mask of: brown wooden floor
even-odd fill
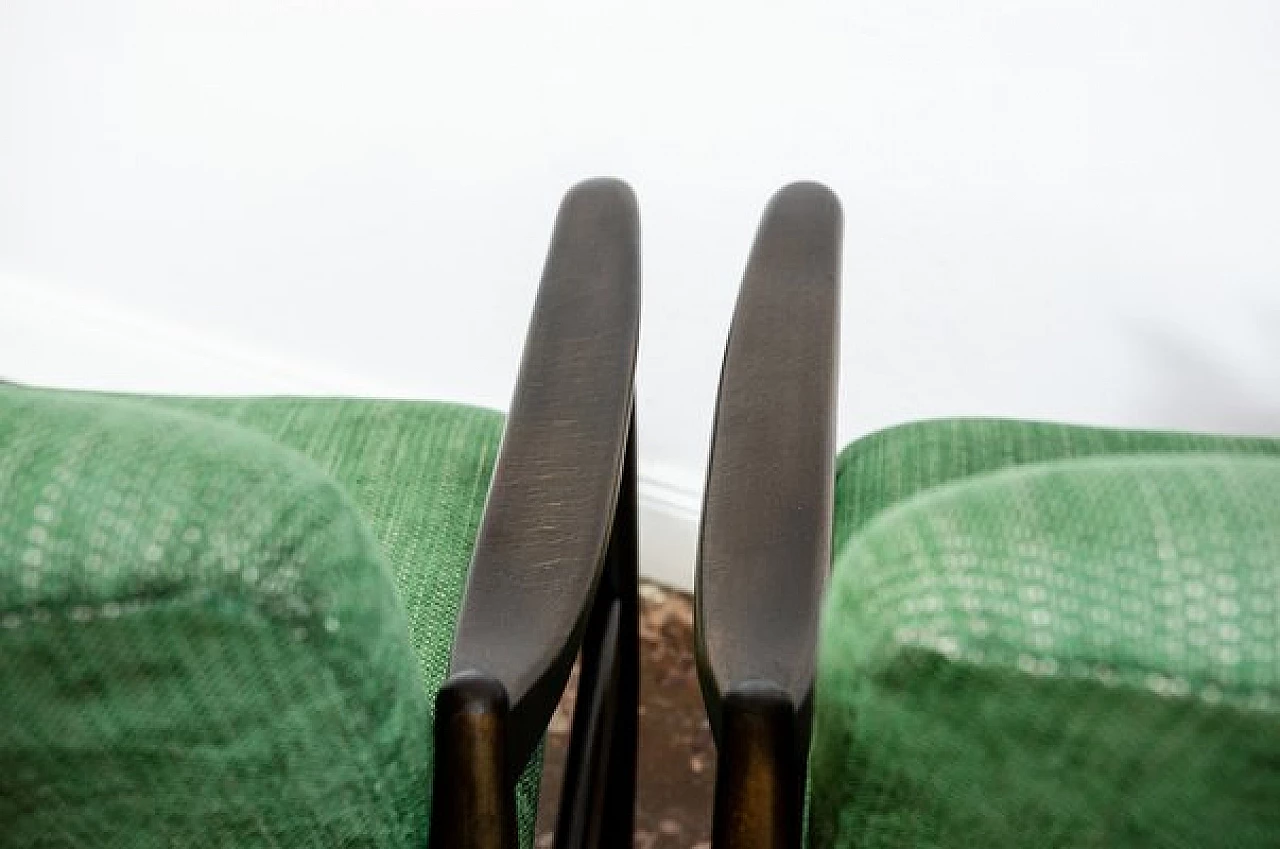
[[[641,693],[638,792],[635,849],[710,849],[710,819],[715,763],[714,748],[703,710],[693,658],[692,643],[692,602],[688,595],[647,584],[641,588]],[[567,746],[574,698],[573,680],[554,718],[548,733],[536,846],[545,849],[552,846],[552,829]]]

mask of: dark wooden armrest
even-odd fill
[[[633,419],[633,380],[639,328],[639,231],[637,205],[630,189],[620,181],[599,179],[572,188],[561,205],[529,329],[510,412],[475,549],[453,649],[450,676],[438,701],[435,806],[432,846],[510,846],[511,834],[510,787],[542,736],[563,691],[600,589],[620,501],[628,502],[624,484]]]
[[[824,186],[806,183],[787,186],[774,196],[764,214],[744,276],[726,348],[714,426],[700,538],[696,584],[696,641],[699,676],[719,752],[715,833],[717,846],[789,846],[798,838],[804,759],[808,743],[818,611],[829,568],[833,493],[841,222],[839,202]]]

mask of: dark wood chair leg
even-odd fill
[[[490,677],[464,673],[449,680],[439,693],[436,702],[434,771],[430,845],[455,849],[517,849],[513,775],[507,764],[507,729],[509,710],[507,695],[502,685]]]
[[[713,844],[714,849],[800,849],[802,842],[803,798],[803,770],[797,747],[797,712],[785,692],[773,686],[747,684],[730,692],[723,701],[722,725],[718,748]]]
[[[638,562],[634,414],[605,568],[583,642],[578,692],[555,839],[556,849],[594,849],[598,847],[630,847],[633,837],[635,796],[639,673],[638,615]]]
[[[600,847],[630,847],[633,840],[636,795],[639,689],[640,682],[638,569],[639,563],[635,416],[633,412],[609,554],[608,571],[612,576],[618,611],[616,715],[614,719],[609,770],[607,775],[604,805],[605,832]]]

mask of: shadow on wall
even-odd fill
[[[1148,421],[1164,423],[1180,429],[1239,434],[1280,436],[1280,308],[1259,311],[1249,325],[1243,322],[1237,327],[1254,338],[1252,349],[1214,347],[1170,327],[1149,325],[1128,328],[1144,383],[1136,398],[1135,408]]]

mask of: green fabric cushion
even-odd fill
[[[1227,454],[1277,454],[1274,441],[1121,432],[1014,422],[943,422],[894,429],[846,450],[840,471],[836,565],[821,627],[811,775],[810,838],[821,847],[1034,846],[1259,846],[1280,844],[1280,774],[1274,770],[1280,750],[1280,460]],[[880,488],[848,477],[855,470],[863,476],[881,470]]]
[[[6,662],[0,666],[0,691],[23,691],[23,698],[0,702],[0,763],[25,763],[0,775],[0,824],[6,824],[2,845],[425,845],[430,799],[430,734],[434,695],[445,674],[462,587],[502,428],[499,414],[446,404],[318,399],[208,399],[130,398],[0,387],[0,622]],[[522,845],[531,845],[540,763],[536,756],[525,771],[518,792]],[[257,609],[234,594],[247,588],[302,604],[238,619],[223,610]]]
[[[923,420],[892,427],[856,440],[842,451],[837,464],[834,546],[837,553],[857,531],[884,509],[926,489],[966,477],[1022,464],[1105,455],[1219,452],[1223,453],[1280,456],[1280,440],[1160,431],[1131,430],[1002,419],[960,419]]]
[[[495,411],[451,403],[391,400],[293,398],[182,398],[154,396],[140,399],[227,420],[266,435],[278,443],[302,453],[340,484],[367,522],[394,577],[397,591],[407,611],[411,642],[418,657],[434,715],[434,699],[447,674],[453,638],[468,569],[504,427],[504,417]],[[521,847],[532,847],[539,795],[543,749],[539,747],[522,773],[516,789],[517,817]]]

